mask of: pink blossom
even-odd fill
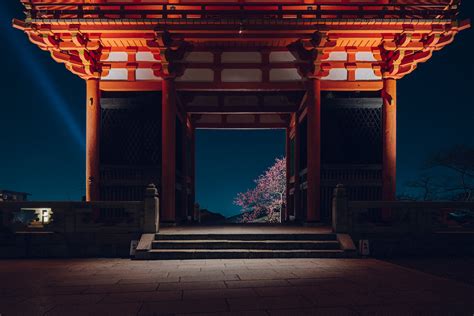
[[[277,158],[274,164],[255,180],[255,187],[243,193],[238,193],[234,201],[235,204],[241,207],[242,217],[242,222],[251,222],[265,215],[268,217],[268,221],[273,222],[279,221],[276,215],[281,214],[283,205],[286,198],[286,158]]]

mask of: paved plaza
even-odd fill
[[[374,259],[274,259],[162,261],[134,261],[127,259],[82,259],[46,260],[0,260],[0,312],[1,316],[14,315],[218,315],[470,315],[474,314],[474,286]]]

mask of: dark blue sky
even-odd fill
[[[196,200],[202,208],[207,208],[212,211],[217,211],[227,216],[239,213],[239,209],[232,202],[237,193],[245,191],[254,185],[253,180],[274,163],[276,157],[283,157],[285,153],[285,145],[286,133],[284,129],[274,129],[272,130],[197,130],[196,137]]]
[[[0,162],[0,188],[27,191],[33,194],[32,199],[46,200],[80,199],[84,192],[85,83],[52,60],[47,52],[42,51],[32,44],[22,32],[11,28],[12,17],[23,18],[22,7],[19,0],[0,1],[0,38],[2,45],[0,53],[3,75],[0,87],[0,133],[1,137]],[[398,123],[398,183],[400,192],[405,181],[414,178],[425,157],[431,152],[457,143],[474,144],[474,79],[474,65],[472,59],[474,48],[473,29],[460,33],[454,43],[434,55],[430,61],[420,65],[416,71],[399,82]],[[270,164],[273,158],[281,154],[283,143],[281,134],[268,131],[247,132],[209,132],[198,133],[197,157],[198,171],[198,191],[200,199],[207,200],[214,188],[218,188],[219,195],[211,198],[217,203],[220,199],[223,204],[213,205],[209,202],[201,201],[204,207],[231,209],[231,198]],[[214,173],[209,174],[209,180],[199,175],[209,163],[209,151],[222,150],[213,160]],[[463,17],[473,17],[474,1],[463,1]],[[235,172],[232,178],[229,172]]]

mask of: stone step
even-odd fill
[[[351,252],[349,253],[342,250],[260,250],[238,249],[156,249],[152,249],[148,251],[146,259],[165,260],[194,259],[238,259],[247,258],[251,259],[264,258],[343,258],[354,257],[355,253]]]
[[[260,240],[293,240],[316,241],[336,241],[337,239],[336,234],[281,234],[276,233],[272,234],[226,234],[164,234],[160,233],[155,235],[155,240],[249,240],[253,241]]]
[[[281,250],[339,250],[340,248],[339,242],[334,240],[323,241],[317,240],[266,240],[218,240],[197,239],[193,240],[155,240],[152,244],[152,249],[242,249]]]
[[[269,232],[259,233],[255,231],[251,233],[242,233],[238,232],[230,233],[192,233],[180,232],[152,234],[143,234],[136,252],[135,259],[155,260],[168,259],[221,259],[244,258],[344,258],[356,256],[355,248],[349,236],[347,238],[331,233],[273,233]]]

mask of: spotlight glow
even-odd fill
[[[11,25],[7,25],[6,29],[3,34],[7,37],[9,43],[15,48],[19,58],[24,62],[24,73],[28,73],[31,79],[35,81],[35,84],[39,86],[46,97],[50,101],[45,103],[50,106],[64,124],[66,128],[82,150],[85,150],[85,141],[84,132],[80,127],[76,119],[69,110],[67,103],[58,91],[50,77],[41,64],[35,61],[35,57],[30,51],[37,48],[33,45],[29,45],[32,47],[27,47],[22,43],[24,37],[17,36],[19,31],[14,29]],[[5,14],[8,10],[4,7],[0,7],[0,20],[3,23],[10,23],[11,18]]]

